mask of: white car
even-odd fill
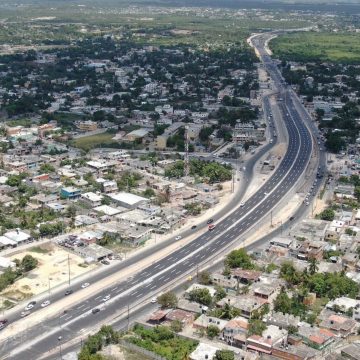
[[[91,284],[87,282],[85,284],[84,282],[81,286],[82,288],[86,288]]]
[[[102,300],[103,302],[107,302],[111,297],[110,295],[106,295]]]
[[[31,313],[28,309],[28,311],[25,311],[21,312],[21,316],[20,314],[21,318],[22,318],[27,316]]]
[[[180,240],[182,238],[179,234],[178,236],[176,236],[175,240]]]
[[[242,207],[246,204],[243,202],[242,202],[240,203],[240,207]]]
[[[44,301],[41,305],[41,307],[46,307],[51,304],[50,303],[50,302],[51,301],[48,300]]]
[[[154,296],[151,300],[151,304],[152,302],[153,304],[157,302],[157,298],[155,297]]]

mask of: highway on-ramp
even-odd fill
[[[139,272],[130,279],[125,279],[117,284],[99,293],[94,294],[65,313],[45,320],[38,325],[24,331],[17,337],[13,337],[2,343],[0,353],[2,358],[17,359],[38,359],[45,356],[48,351],[62,346],[99,324],[103,320],[113,318],[118,311],[126,313],[127,309],[132,309],[135,304],[148,301],[150,297],[156,295],[165,285],[174,283],[185,274],[193,272],[199,265],[210,259],[215,259],[218,255],[242,236],[275,207],[289,192],[303,175],[307,168],[315,144],[309,131],[294,105],[288,89],[283,84],[283,80],[269,58],[264,63],[280,93],[280,97],[286,99],[278,103],[288,135],[289,142],[287,151],[277,169],[265,184],[241,206],[240,205],[220,222],[216,223],[216,227],[211,231],[206,231],[196,239]],[[98,307],[102,310],[94,315],[91,310]],[[110,294],[110,299],[104,303],[103,298]]]

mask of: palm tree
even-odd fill
[[[309,272],[312,276],[314,274],[318,271],[317,260],[314,258],[310,258],[309,263],[310,261],[309,268]]]

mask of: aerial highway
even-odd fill
[[[214,260],[239,239],[245,238],[247,232],[275,208],[294,187],[298,181],[305,175],[313,150],[318,146],[304,121],[304,114],[298,111],[299,105],[294,95],[284,82],[276,66],[264,51],[264,39],[260,37],[254,43],[261,55],[265,67],[279,92],[278,99],[278,105],[281,112],[284,126],[288,134],[288,147],[286,153],[278,167],[266,183],[244,203],[233,206],[233,210],[219,222],[215,222],[216,226],[211,232],[205,227],[203,233],[194,240],[140,271],[132,277],[121,281],[109,288],[104,289],[100,292],[94,293],[86,299],[54,317],[47,318],[39,324],[26,330],[26,319],[20,320],[24,322],[24,330],[18,336],[10,337],[1,343],[0,356],[4,359],[47,359],[58,358],[58,354],[48,352],[54,349],[63,349],[75,339],[86,333],[86,329],[90,329],[95,327],[104,320],[120,321],[120,318],[114,320],[115,314],[123,315],[125,323],[127,316],[136,304],[149,303],[152,296],[156,296],[166,285],[177,284],[177,280],[188,274],[194,274],[200,265],[210,260]],[[317,187],[319,182],[314,181],[316,170],[309,180],[313,187]],[[93,313],[92,309],[100,309],[98,313]],[[81,291],[80,287],[74,290]]]

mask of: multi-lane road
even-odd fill
[[[317,145],[303,120],[304,114],[298,111],[299,106],[293,93],[286,85],[276,67],[271,60],[263,51],[264,39],[261,37],[253,43],[258,49],[264,61],[265,66],[279,92],[278,98],[284,99],[277,102],[282,116],[284,126],[288,134],[288,147],[285,155],[276,170],[265,184],[241,206],[234,206],[234,210],[218,223],[213,231],[208,231],[204,226],[204,232],[194,240],[139,272],[130,279],[126,279],[109,288],[93,294],[85,300],[75,305],[65,313],[46,319],[38,325],[24,331],[17,337],[11,337],[1,344],[0,352],[1,358],[18,359],[39,359],[51,349],[63,347],[74,338],[82,334],[84,330],[94,327],[103,320],[113,317],[118,311],[126,314],[128,310],[157,294],[165,285],[175,284],[177,280],[187,274],[193,273],[199,265],[210,259],[214,259],[241,237],[245,237],[247,231],[264,218],[294,187],[298,180],[302,178],[308,166],[313,150]],[[101,306],[101,311],[96,314],[92,314],[92,309]],[[110,300],[103,302],[102,300],[106,295],[110,295]],[[27,319],[23,319],[24,325]]]

